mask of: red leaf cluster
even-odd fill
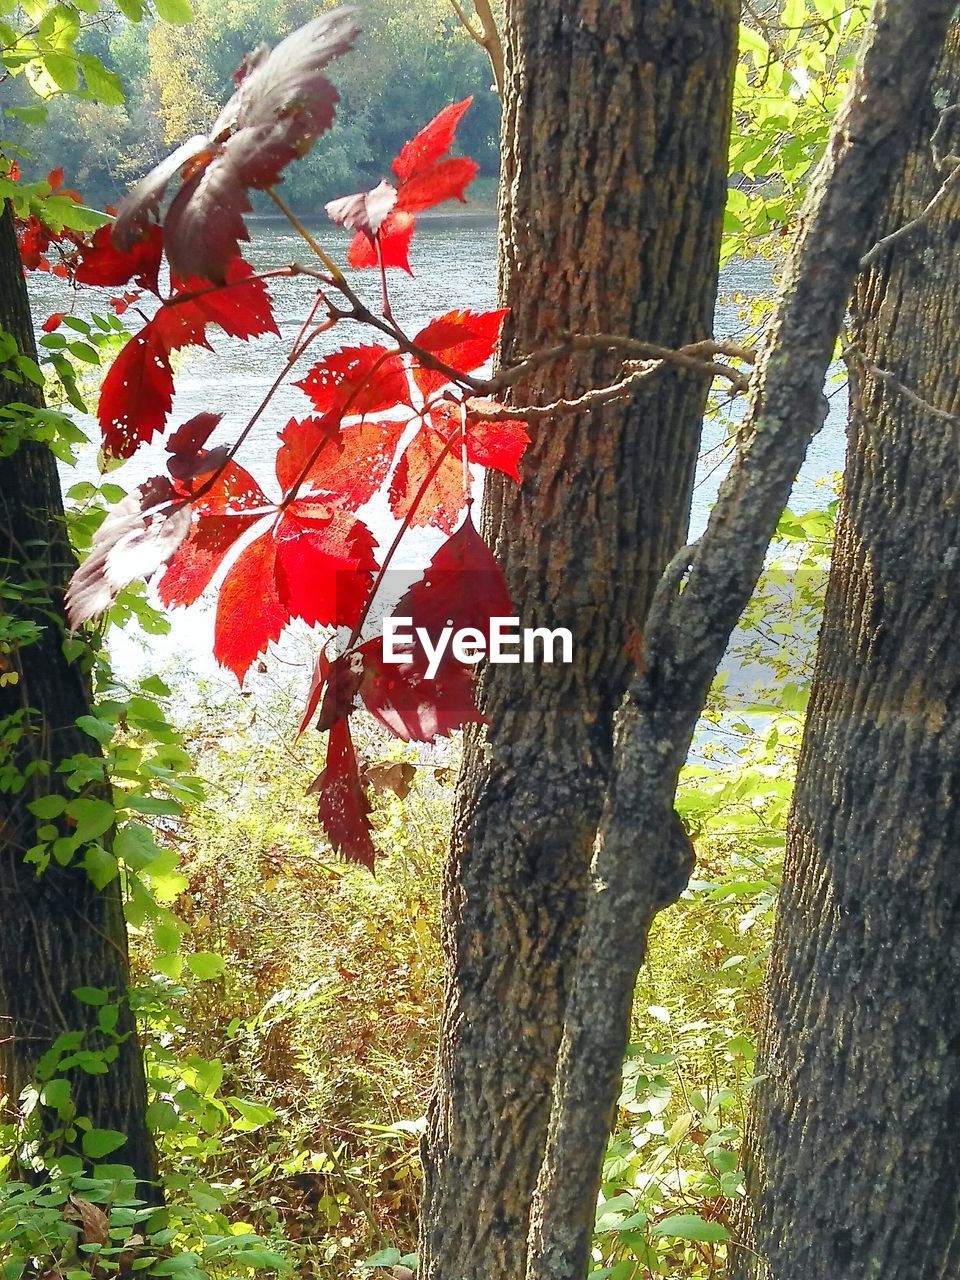
[[[458,124],[473,101],[469,98],[445,108],[411,140],[407,142],[392,163],[396,186],[383,181],[375,189],[329,202],[325,207],[332,221],[356,231],[348,252],[348,260],[354,268],[376,267],[380,261],[384,267],[399,267],[412,274],[408,255],[416,214],[453,198],[465,203],[465,190],[478,172],[478,165],[469,158],[448,156]]]
[[[459,661],[448,648],[434,673],[430,675],[428,656],[419,636],[403,663],[386,663],[382,637],[373,638],[331,662],[325,648],[319,657],[309,693],[301,733],[319,709],[317,728],[329,732],[327,766],[314,785],[321,792],[320,821],[335,849],[372,867],[369,809],[349,735],[348,720],[358,700],[387,730],[404,741],[432,742],[470,723],[483,722],[474,698],[474,668]],[[471,628],[488,641],[491,618],[509,616],[512,606],[498,565],[468,515],[458,530],[438,549],[422,579],[409,589],[393,611],[429,637],[433,649],[447,627],[455,632]]]
[[[278,183],[287,164],[305,153],[332,124],[340,95],[323,72],[328,63],[350,50],[359,32],[352,9],[340,8],[315,18],[269,51],[264,45],[248,56],[235,91],[208,134],[191,138],[152,170],[120,204],[112,234],[118,249],[127,252],[149,232],[170,181],[179,174],[180,184],[163,219],[168,260],[175,275],[223,282],[242,242],[250,239],[243,217],[251,208],[248,190],[264,190]]]
[[[310,626],[350,631],[345,654],[333,659],[324,646],[313,674],[301,731],[312,722],[328,736],[326,766],[316,781],[320,821],[335,851],[373,868],[369,788],[377,777],[357,760],[349,719],[360,706],[400,740],[429,743],[483,717],[475,702],[475,664],[448,644],[453,633],[473,632],[481,651],[493,618],[512,613],[502,574],[468,514],[473,465],[492,467],[515,479],[528,438],[525,423],[506,416],[499,403],[463,395],[498,346],[506,312],[457,310],[432,320],[408,343],[352,345],[322,356],[296,384],[311,404],[309,416],[291,418],[280,432],[274,467],[281,497],[270,496],[234,456],[237,447],[210,444],[222,415],[204,412],[177,427],[167,440],[167,475],[149,481],[109,513],[67,595],[73,625],[104,611],[124,583],[159,572],[159,598],[170,607],[191,605],[218,580],[214,656],[243,683],[249,669],[295,618]],[[146,290],[158,296],[160,308],[125,344],[104,382],[98,409],[105,451],[125,459],[165,428],[173,403],[172,353],[193,346],[207,347],[211,325],[240,340],[278,331],[265,284],[238,255],[251,188],[273,186],[288,163],[330,126],[338,97],[322,69],[351,46],[357,30],[347,10],[319,17],[273,50],[251,54],[237,78],[238,88],[207,136],[193,138],[147,176],[121,205],[115,224],[75,244],[68,262],[76,282],[120,291],[113,301],[119,312]],[[391,164],[395,181],[327,205],[331,218],[354,231],[351,264],[409,267],[408,249],[417,212],[464,193],[478,166],[448,153],[470,99],[447,108],[405,145]],[[383,492],[402,529],[432,523],[450,535],[394,611],[411,619],[415,637],[401,661],[386,662],[383,637],[361,640],[363,625],[397,542],[378,569],[374,536],[356,512]],[[43,255],[51,240],[41,225],[21,229],[29,258]],[[161,297],[159,281],[164,253],[172,271],[169,296]],[[290,364],[325,326],[297,339]],[[164,217],[160,213],[166,187],[177,177],[179,183]],[[45,325],[51,332],[63,318],[56,313]]]
[[[149,322],[124,345],[103,382],[98,411],[105,452],[115,457],[129,458],[141,444],[147,442],[163,428],[172,405],[174,386],[171,353],[189,346],[210,347],[205,333],[210,325],[217,325],[229,336],[246,339],[268,333],[278,333],[265,283],[252,278],[252,269],[239,257],[230,264],[225,284],[215,289],[197,279],[174,283],[174,290]],[[117,271],[145,272],[135,247],[127,253]],[[91,255],[85,261],[99,273],[107,273],[111,259],[109,254]]]

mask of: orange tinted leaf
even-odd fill
[[[322,448],[304,480],[315,489],[335,496],[342,507],[353,510],[369,501],[381,486],[387,474],[406,423],[402,421],[364,422],[330,432],[330,422],[323,419],[308,418],[301,421],[291,420],[281,434],[281,445],[276,459],[277,475],[282,489],[287,492],[300,476],[311,457],[322,444]]]
[[[431,353],[448,365],[462,373],[473,372],[491,359],[498,343],[508,308],[482,313],[465,310],[453,311],[432,321],[414,337],[414,344]],[[429,397],[449,382],[442,373],[414,364],[413,377],[424,396]]]
[[[466,502],[463,472],[459,446],[448,447],[449,434],[445,437],[428,425],[424,425],[403,452],[390,484],[389,493],[390,508],[396,518],[417,526],[434,525],[449,532],[453,530]],[[437,469],[421,498],[420,491],[435,465]]]
[[[289,620],[289,613],[280,602],[276,581],[276,545],[271,533],[265,533],[253,541],[242,553],[228,572],[220,589],[214,633],[214,654],[218,661],[234,673],[241,684],[249,668],[271,641],[278,639]]]

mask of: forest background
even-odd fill
[[[378,843],[386,854],[377,880],[333,860],[316,835],[314,806],[302,791],[317,771],[319,751],[309,740],[291,748],[289,730],[302,689],[278,678],[255,704],[219,696],[179,709],[157,674],[130,688],[103,668],[95,735],[113,751],[142,750],[178,773],[167,809],[155,815],[153,838],[167,855],[152,884],[168,915],[134,921],[131,933],[148,1051],[152,1124],[159,1138],[173,1208],[171,1275],[308,1266],[314,1275],[342,1276],[352,1266],[411,1264],[418,1185],[417,1141],[431,1076],[441,982],[437,901],[456,755],[432,761],[371,738],[370,756],[417,766],[412,792],[378,799]],[[642,975],[618,1125],[610,1147],[595,1244],[596,1275],[621,1280],[644,1274],[696,1277],[720,1274],[742,1191],[741,1143],[753,1071],[755,1021],[832,529],[831,493],[825,491],[823,509],[781,521],[778,545],[740,636],[734,660],[752,668],[759,682],[749,695],[715,686],[699,749],[685,773],[679,808],[697,842],[699,870],[679,906],[658,921],[651,961]],[[191,24],[94,23],[81,39],[125,85],[125,102],[92,102],[54,95],[44,126],[11,136],[31,154],[21,164],[31,178],[61,167],[90,204],[108,204],[170,147],[214,116],[244,51],[296,27],[308,15],[302,6],[221,5],[204,0]],[[338,123],[321,148],[291,171],[284,191],[298,210],[378,180],[384,160],[448,101],[476,94],[458,141],[495,183],[497,114],[488,61],[440,1],[412,7],[379,0],[347,82]],[[776,255],[842,91],[863,11],[838,4],[789,1],[744,28],[739,88],[762,81],[766,91],[740,103],[726,253]],[[25,1206],[17,1183],[7,1184],[3,1244],[11,1275],[44,1230],[59,1232],[62,1204]],[[111,353],[111,335],[88,325],[68,340],[95,350],[94,363],[49,335],[44,348],[79,365],[81,397]],[[77,545],[88,543],[106,494],[69,485]],[[112,624],[136,617],[150,629],[165,625],[140,594],[125,594]],[[741,298],[742,335],[748,340],[767,312],[765,299]],[[13,1105],[1,1149],[14,1152],[25,1120]],[[15,80],[10,94],[35,101]]]

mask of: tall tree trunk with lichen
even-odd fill
[[[655,584],[686,533],[707,383],[702,374],[668,371],[627,403],[536,424],[519,491],[488,476],[483,527],[502,564],[523,626],[568,627],[574,639],[572,665],[490,667],[482,679],[481,706],[490,728],[468,737],[444,893],[444,935],[448,972],[436,1087],[424,1146],[425,1182],[421,1240],[421,1273],[430,1280],[516,1279],[524,1274],[529,1211],[543,1154],[556,1062],[591,857],[611,763],[614,713],[627,687]],[[506,10],[500,270],[500,301],[510,308],[501,355],[509,363],[569,332],[618,332],[672,347],[710,336],[716,291],[737,22],[734,0],[605,0],[508,0]],[[513,404],[549,401],[563,388],[601,386],[619,366],[601,351],[539,372],[513,388]]]
[[[787,1280],[947,1279],[960,1272],[960,1162],[955,1137],[960,1119],[960,908],[956,864],[960,835],[960,512],[956,481],[960,439],[960,189],[955,182],[932,214],[880,252],[858,282],[852,313],[851,388],[847,465],[824,619],[788,837],[758,1067],[765,1077],[756,1091],[749,1138],[748,1184],[753,1203],[752,1252],[740,1252],[736,1275]],[[922,110],[915,118],[909,152],[891,183],[875,229],[878,241],[917,216],[960,160],[960,23],[955,23]],[[931,138],[948,104],[934,150]]]
[[[100,891],[77,859],[62,867],[53,859],[41,873],[24,855],[38,846],[38,828],[52,823],[31,813],[30,803],[52,794],[73,795],[61,766],[73,756],[99,754],[95,743],[75,722],[91,709],[83,659],[69,661],[64,653],[63,590],[73,566],[55,458],[47,447],[25,438],[0,456],[0,727],[0,1096],[6,1095],[7,1112],[15,1115],[23,1088],[37,1080],[38,1062],[61,1037],[83,1035],[82,1047],[104,1058],[103,1070],[91,1058],[57,1073],[70,1081],[74,1115],[88,1118],[93,1127],[125,1133],[126,1142],[110,1154],[110,1162],[129,1164],[145,1183],[142,1193],[147,1200],[158,1199],[156,1151],[145,1121],[146,1089],[142,1056],[127,996],[129,966],[121,890],[116,878]],[[20,354],[36,360],[34,334],[10,205],[0,210],[0,332],[10,335]],[[33,382],[0,379],[0,407],[19,404],[42,408],[42,392]],[[120,1008],[115,1028],[101,1029],[99,1007],[78,1000],[72,992],[82,987],[103,989]],[[71,1127],[68,1113],[61,1118],[41,1105],[38,1113],[45,1134]],[[81,1134],[55,1140],[60,1151],[80,1150]],[[26,424],[14,418],[4,425],[12,433]]]

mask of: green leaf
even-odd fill
[[[122,106],[125,100],[122,85],[118,76],[104,66],[100,59],[90,54],[81,54],[78,59],[88,89],[95,99],[105,105]]]
[[[119,866],[115,857],[98,845],[90,845],[84,854],[83,865],[90,879],[98,890],[102,890],[116,878],[119,872]]]
[[[83,1154],[90,1159],[99,1159],[115,1151],[126,1143],[126,1135],[118,1131],[93,1128],[86,1132],[83,1136],[81,1145]]]
[[[166,1133],[171,1132],[178,1126],[179,1118],[177,1111],[168,1101],[158,1100],[149,1105],[146,1112],[146,1124],[153,1132]]]
[[[58,816],[64,812],[67,802],[64,797],[57,795],[49,795],[41,797],[30,803],[28,807],[35,816],[41,819],[50,819]]]
[[[366,1269],[368,1268],[394,1266],[399,1264],[401,1258],[401,1254],[399,1250],[395,1248],[389,1248],[380,1251],[372,1256],[361,1261],[358,1265]]]
[[[116,725],[109,721],[101,719],[92,715],[86,714],[77,718],[76,723],[79,728],[103,745],[109,744],[116,729]]]
[[[219,976],[224,972],[226,965],[222,956],[211,952],[197,952],[186,956],[186,964],[193,975],[200,980],[210,980]]]
[[[183,813],[182,806],[174,800],[162,797],[130,795],[121,796],[121,802],[123,807],[145,815],[177,817]]]
[[[154,970],[174,981],[180,978],[184,965],[184,958],[177,954],[164,954],[157,957],[153,963]]]
[[[70,1104],[71,1098],[71,1084],[67,1079],[57,1078],[47,1082],[42,1088],[41,1100],[44,1105],[60,1112]]]
[[[73,989],[72,993],[75,999],[84,1004],[96,1007],[104,1006],[109,1000],[110,996],[106,988],[83,986]]]
[[[166,22],[178,24],[186,24],[191,22],[194,16],[189,0],[154,0],[154,6],[159,17]]]
[[[42,64],[44,69],[59,88],[67,92],[75,92],[79,86],[79,69],[76,56],[71,53],[49,52],[42,56]]]
[[[695,1214],[676,1214],[663,1219],[651,1227],[651,1236],[662,1238],[672,1238],[703,1242],[718,1242],[729,1238],[728,1229],[718,1222],[709,1222]]]
[[[140,822],[129,822],[122,827],[118,833],[113,845],[115,854],[130,867],[135,870],[141,870],[150,866],[161,854],[151,831]]]
[[[67,816],[76,820],[76,826],[73,836],[77,844],[93,841],[108,831],[116,821],[116,810],[113,804],[108,801],[90,797],[82,797],[70,802],[66,808]]]

